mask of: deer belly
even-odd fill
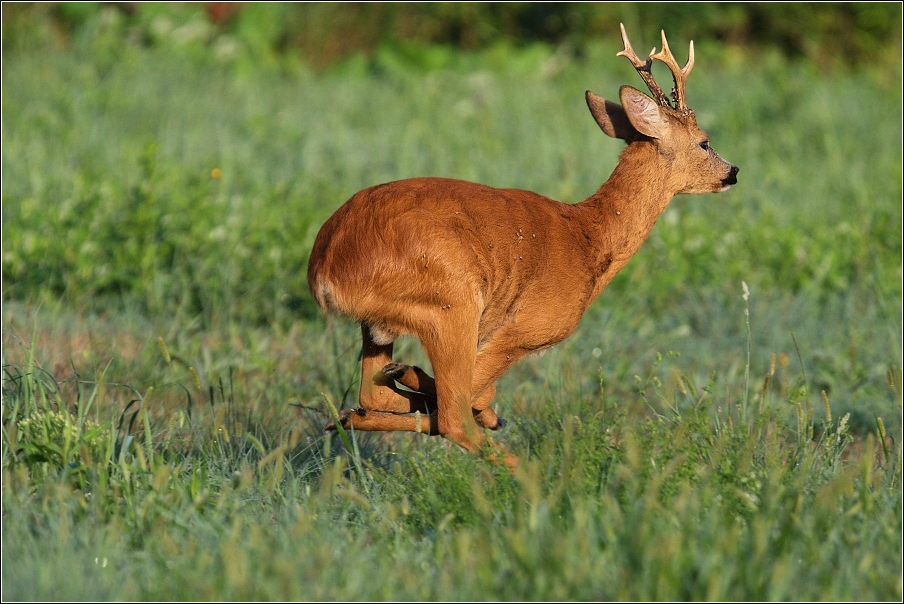
[[[494,312],[492,307],[486,309],[481,319],[479,333],[480,347],[497,338],[505,338],[507,342],[505,347],[512,350],[531,351],[539,351],[550,347],[569,337],[575,330],[583,313],[584,307],[580,300],[572,300],[568,297],[551,298],[530,296],[514,300],[503,313]]]

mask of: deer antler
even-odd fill
[[[672,91],[672,97],[678,110],[686,110],[687,108],[685,92],[686,80],[694,65],[694,50],[693,41],[690,41],[689,52],[689,58],[684,68],[680,68],[670,50],[668,44],[664,31],[661,31],[662,45],[662,51],[655,54],[651,54],[651,58],[660,60],[668,66],[672,74],[675,85]]]
[[[653,59],[660,60],[668,66],[672,74],[675,85],[671,94],[675,107],[680,110],[687,110],[685,91],[686,79],[694,65],[694,50],[692,40],[690,44],[689,58],[684,68],[679,67],[669,48],[664,31],[661,32],[663,50],[657,54],[655,47],[651,50],[648,60],[643,61],[636,55],[630,43],[623,24],[620,24],[621,34],[625,49],[616,55],[623,56],[629,59],[653,95],[659,106],[673,107],[666,95],[653,77],[651,69]]]
[[[650,57],[645,62],[640,60],[634,51],[630,43],[623,24],[620,24],[621,34],[625,49],[615,55],[627,57],[644,81],[660,106],[669,106],[668,100],[665,94],[655,80],[651,71],[652,61],[652,56],[655,51],[655,47],[651,50]]]

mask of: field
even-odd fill
[[[599,132],[582,100],[586,89],[614,99],[620,85],[643,86],[613,40],[588,43],[581,53],[543,44],[497,45],[471,52],[415,44],[387,46],[316,71],[291,57],[253,57],[223,42],[211,52],[175,28],[159,33],[184,42],[147,47],[120,44],[100,32],[67,50],[4,54],[2,68],[3,467],[2,595],[4,600],[405,600],[703,600],[900,600],[902,596],[902,178],[901,67],[824,68],[772,52],[752,55],[697,39],[697,64],[688,84],[689,103],[720,154],[740,168],[738,185],[723,195],[676,197],[641,250],[588,311],[574,336],[543,355],[522,360],[500,382],[495,407],[510,424],[492,437],[525,460],[516,476],[441,440],[419,435],[323,434],[331,409],[355,404],[358,378],[358,326],[320,313],[306,289],[307,258],[320,224],[353,193],[369,185],[414,176],[445,176],[531,190],[571,203],[589,196],[611,173],[623,145]],[[397,359],[430,366],[415,340],[397,344]],[[656,43],[650,26],[637,34],[639,49]],[[671,47],[683,62],[687,41],[674,39]]]

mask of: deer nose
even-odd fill
[[[737,174],[739,171],[739,167],[731,165],[728,176],[722,181],[722,185],[733,185],[737,183]]]

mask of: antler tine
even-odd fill
[[[687,107],[685,91],[687,78],[693,67],[694,63],[694,50],[693,41],[690,42],[689,57],[687,62],[684,68],[679,68],[676,60],[670,50],[664,31],[661,31],[662,45],[662,51],[658,53],[651,53],[650,58],[660,60],[668,66],[672,74],[675,85],[672,91],[672,97],[678,110],[686,110]]]
[[[618,52],[616,56],[624,56],[629,60],[642,78],[660,106],[669,106],[668,98],[657,83],[654,78],[651,70],[653,55],[655,48],[651,51],[650,56],[646,61],[641,61],[634,51],[629,41],[624,25],[620,23],[621,35],[625,47],[623,51]]]

